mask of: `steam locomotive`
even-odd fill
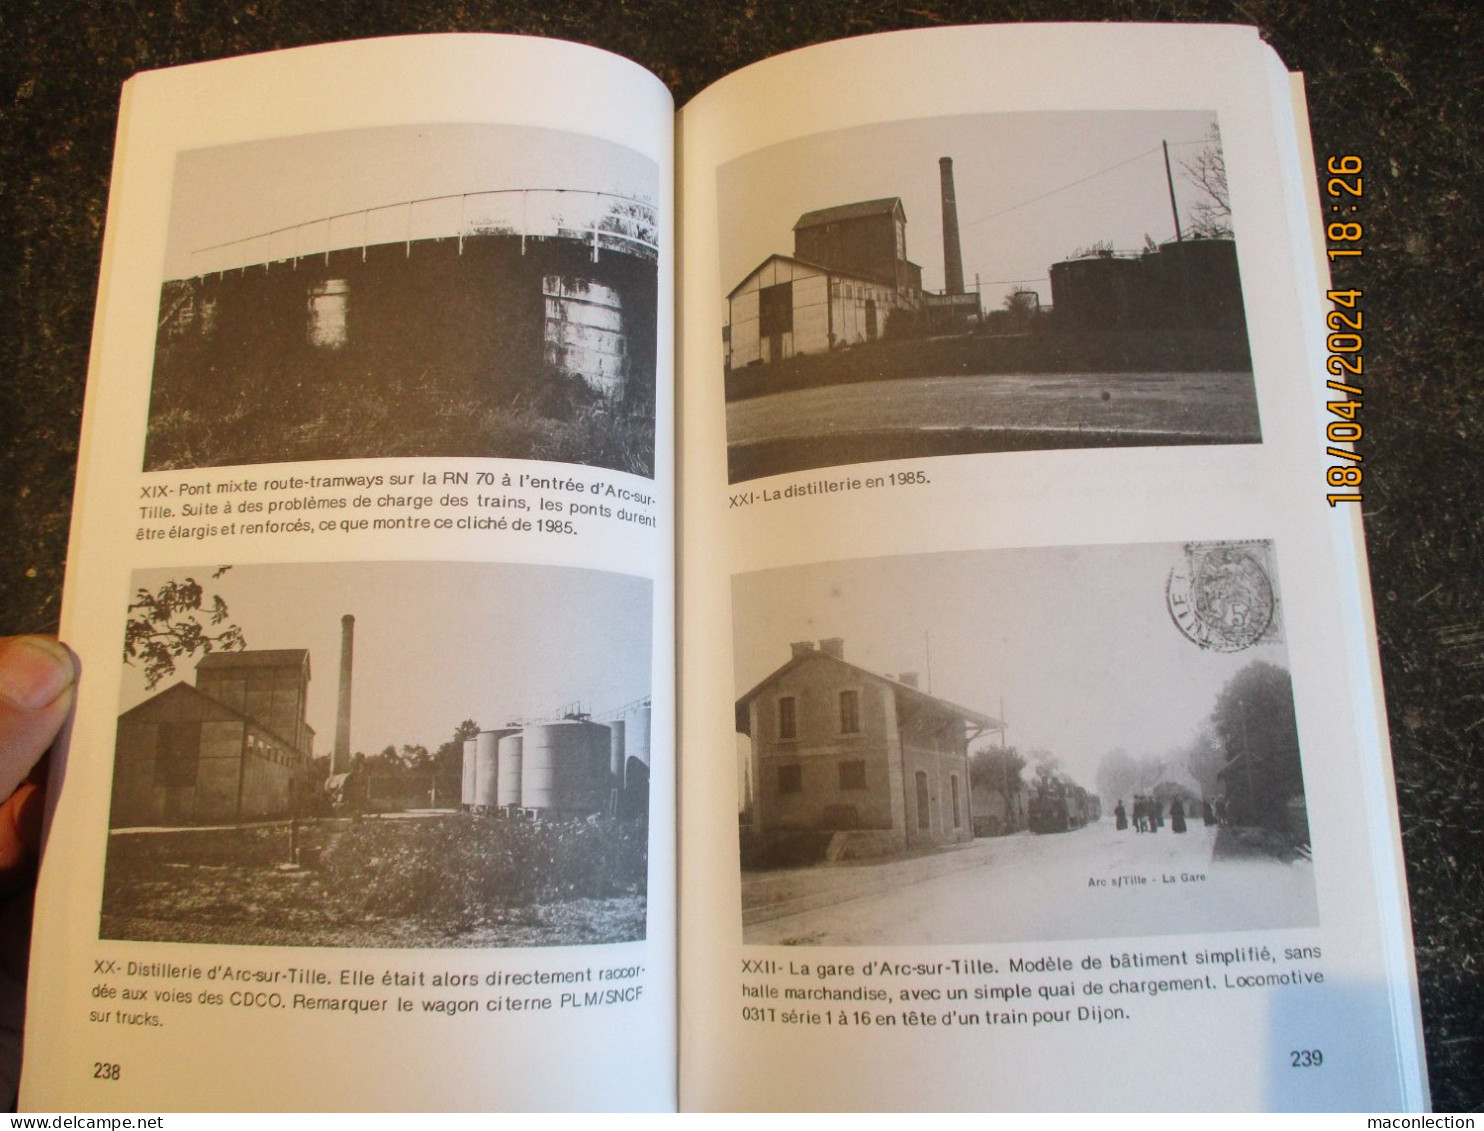
[[[1035,833],[1054,833],[1075,830],[1101,818],[1101,805],[1099,797],[1074,784],[1065,783],[1055,792],[1049,790],[1037,792],[1028,800],[1027,813],[1029,830]]]

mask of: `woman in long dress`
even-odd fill
[[[1184,808],[1180,799],[1176,797],[1171,801],[1170,814],[1171,832],[1176,833],[1186,833],[1186,825]]]
[[[1116,820],[1116,830],[1121,831],[1127,830],[1128,825],[1128,814],[1120,798],[1115,808],[1114,812]]]

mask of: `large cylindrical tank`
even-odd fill
[[[560,722],[527,727],[524,733],[521,802],[523,808],[559,814],[593,813],[604,809],[608,793],[608,770],[611,741],[607,726],[580,720],[564,720]]]
[[[521,802],[523,771],[523,733],[515,732],[502,737],[498,744],[498,778],[497,803],[502,809],[510,805],[519,806]]]
[[[474,779],[472,805],[481,810],[494,808],[498,803],[498,743],[500,739],[517,732],[515,727],[480,731],[475,740]]]
[[[646,785],[648,780],[648,770],[651,760],[651,708],[647,705],[635,709],[626,716],[625,743],[626,762],[625,777],[627,787],[628,765],[637,762],[645,767],[643,778]]]
[[[610,777],[615,785],[621,785],[622,781],[625,761],[625,724],[623,720],[615,720],[608,723],[610,734],[610,752],[609,769]]]
[[[472,806],[474,802],[476,783],[476,753],[477,739],[471,738],[464,741],[463,746],[463,762],[461,782],[461,803],[466,808]]]

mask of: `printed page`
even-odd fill
[[[673,105],[654,76],[605,52],[536,39],[460,36],[371,41],[285,52],[142,75],[125,88],[86,414],[63,630],[85,669],[69,755],[59,768],[37,913],[22,1104],[33,1110],[672,1108],[675,1102],[672,313],[670,297]]]
[[[1071,1109],[1388,1109],[1426,1106],[1400,856],[1355,503],[1359,476],[1325,403],[1344,400],[1345,296],[1326,322],[1287,74],[1251,29],[1039,26],[934,30],[846,41],[764,62],[719,83],[682,111],[683,552],[682,1105],[688,1108]]]

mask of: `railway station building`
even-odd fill
[[[831,858],[886,856],[916,848],[972,841],[968,747],[976,737],[1001,728],[999,720],[924,693],[911,672],[891,679],[846,662],[840,637],[792,644],[792,658],[735,701],[736,730],[750,739],[751,830],[762,841],[809,832],[832,832]]]

